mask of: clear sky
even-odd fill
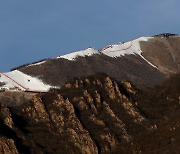
[[[93,47],[98,49],[106,45],[116,43],[122,41],[126,41],[131,40],[140,36],[147,36],[155,34],[167,32],[180,34],[180,0],[0,0],[0,71],[8,71],[13,67],[26,63],[33,62],[41,59],[54,57],[60,55],[62,55],[77,50]]]

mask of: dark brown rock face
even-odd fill
[[[18,152],[14,143],[13,139],[9,139],[2,137],[0,137],[0,153],[3,154],[18,154]]]
[[[0,100],[0,153],[5,154],[10,153],[14,154],[19,153],[35,153],[39,154],[44,153],[101,153],[178,153],[180,145],[180,88],[179,82],[180,76],[178,75],[166,82],[161,86],[143,91],[138,90],[130,83],[126,81],[119,83],[106,75],[99,74],[99,75],[73,79],[71,82],[67,82],[60,90],[52,90],[45,94],[32,95],[26,93],[29,97],[25,96],[21,103],[9,104],[5,106],[5,99]],[[7,100],[12,103],[14,100]],[[16,96],[19,98],[20,94]]]
[[[90,137],[88,132],[85,130],[83,128],[77,117],[75,116],[74,109],[72,105],[68,100],[64,100],[61,95],[57,95],[48,94],[43,97],[43,102],[40,97],[35,97],[31,103],[18,107],[15,109],[11,109],[0,107],[2,108],[1,117],[3,125],[1,129],[6,132],[2,132],[6,139],[10,137],[12,138],[10,141],[8,140],[11,144],[9,149],[13,151],[14,149],[21,153],[82,153],[82,151],[85,153],[97,153],[97,149],[95,144]],[[15,143],[16,148],[13,148],[13,140]],[[7,146],[2,143],[3,148]],[[10,131],[13,134],[9,134]],[[8,134],[11,135],[13,136],[8,136]]]

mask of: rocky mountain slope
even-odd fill
[[[138,89],[129,82],[119,82],[107,75],[103,74],[79,78],[75,78],[71,81],[64,84],[61,89],[57,90],[52,89],[49,93],[39,94],[15,92],[19,94],[9,94],[10,92],[6,92],[0,98],[0,153],[5,154],[9,153],[13,154],[22,153],[72,153],[130,153],[178,153],[180,150],[180,106],[180,74],[176,75],[165,82],[161,85],[147,90],[142,90]],[[9,103],[7,105],[7,99]]]

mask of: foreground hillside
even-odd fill
[[[106,153],[167,153],[171,154],[180,152],[180,100],[180,74],[174,76],[159,86],[146,90],[138,89],[128,82],[120,82],[107,75],[101,74],[79,78],[75,78],[71,81],[64,84],[60,90],[52,90],[48,93],[35,95],[31,93],[22,93],[14,94],[13,92],[9,98],[9,94],[1,93],[0,102],[0,153],[4,154],[9,153],[13,154],[20,153],[39,153],[37,154],[46,153]]]

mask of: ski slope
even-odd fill
[[[99,51],[101,52],[101,53],[113,58],[120,57],[127,55],[138,55],[145,61],[152,66],[152,67],[157,68],[156,66],[151,63],[141,55],[142,51],[140,46],[140,42],[143,41],[147,41],[153,38],[154,37],[139,37],[141,38],[135,39],[135,40],[124,43],[120,43],[112,45],[110,45],[106,47]]]
[[[34,77],[32,77],[21,72],[17,70],[14,71],[6,73],[0,73],[0,81],[1,83],[5,83],[6,84],[1,87],[0,88],[3,89],[12,90],[10,89],[25,91],[43,92],[49,91],[48,90],[52,87],[49,85],[44,84],[41,80],[40,80]]]

